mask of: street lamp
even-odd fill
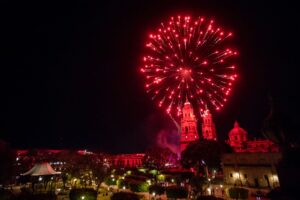
[[[207,188],[208,194],[211,195],[211,188],[209,188],[211,187]]]
[[[147,180],[146,182],[150,185],[151,185],[151,180]]]
[[[154,199],[156,199],[155,196],[156,194],[154,191],[152,194],[154,197]]]

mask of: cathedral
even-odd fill
[[[190,142],[194,141],[199,139],[199,136],[197,128],[197,120],[194,114],[194,112],[192,106],[188,100],[185,101],[182,111],[181,127],[180,144],[180,151],[182,152],[187,146]],[[213,140],[217,140],[216,134],[215,125],[212,119],[212,115],[207,108],[202,115],[202,136],[204,139]]]
[[[233,148],[234,152],[240,153],[241,152],[255,153],[256,152],[279,152],[279,147],[271,141],[266,139],[259,139],[249,140],[247,136],[247,132],[242,128],[239,125],[237,121],[235,121],[233,129],[229,132],[228,136],[229,138],[227,142],[227,143]]]
[[[229,138],[226,142],[233,148],[234,152],[238,153],[245,152],[278,152],[279,150],[278,146],[269,140],[265,139],[261,139],[249,140],[247,136],[247,132],[239,126],[238,122],[236,121],[232,130],[229,131],[228,138]],[[197,120],[194,114],[193,108],[190,102],[187,99],[183,106],[182,113],[181,123],[180,146],[180,152],[184,151],[187,146],[190,142],[198,140],[199,136],[197,126]],[[209,140],[217,140],[216,128],[212,118],[212,115],[208,109],[206,108],[204,112],[200,115],[202,119],[201,124],[202,122],[202,133],[201,138]]]

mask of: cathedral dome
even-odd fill
[[[243,142],[247,140],[247,133],[244,129],[240,127],[237,121],[235,121],[234,126],[234,127],[229,133],[229,138],[230,140]]]

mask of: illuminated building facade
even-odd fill
[[[202,116],[202,130],[203,138],[209,140],[217,140],[216,133],[215,125],[213,121],[212,116],[209,110],[207,108],[204,112],[204,114]]]
[[[113,167],[129,168],[142,167],[142,159],[144,158],[145,154],[117,154],[119,155],[115,155],[111,156],[111,162]]]
[[[190,142],[197,140],[198,140],[199,137],[197,129],[197,121],[193,111],[193,109],[189,101],[187,99],[186,102],[184,104],[182,112],[181,127],[180,147],[180,149],[181,153],[187,146]]]
[[[188,100],[185,101],[182,111],[181,126],[181,127],[180,148],[181,152],[185,149],[190,142],[194,141],[199,139],[199,135],[197,129],[197,120],[194,114],[192,106]],[[204,139],[211,140],[217,140],[216,133],[215,125],[213,121],[212,116],[208,109],[207,108],[201,116],[202,118],[202,135]]]
[[[122,154],[114,155],[99,153],[99,154],[85,150],[76,150],[78,151],[73,151],[75,152],[77,156],[94,155],[95,157],[99,156],[99,158],[104,159],[103,162],[108,166],[118,167],[125,168],[130,168],[141,167],[142,165],[142,160],[145,154],[137,153],[139,154]],[[35,164],[38,157],[42,158],[46,158],[52,160],[57,160],[55,161],[50,161],[51,166],[56,170],[61,170],[64,164],[66,164],[65,162],[57,161],[58,158],[62,156],[60,154],[69,155],[70,150],[64,150],[42,149],[36,149],[38,150],[34,150],[34,156],[31,152],[31,150],[17,150],[17,157],[16,161],[19,163],[26,161],[29,165],[31,167]]]
[[[258,152],[260,153],[241,153],[223,154],[222,158],[222,162],[223,174],[225,184],[232,185],[247,187],[260,188],[265,188],[269,189],[279,187],[279,183],[278,176],[276,169],[277,164],[281,158],[281,153],[264,153]]]
[[[234,124],[234,128],[229,132],[228,136],[229,138],[227,142],[233,149],[236,152],[279,152],[279,147],[275,144],[269,140],[265,139],[262,139],[248,140],[247,133],[244,129],[240,127],[237,121]]]

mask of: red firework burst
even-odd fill
[[[237,76],[235,72],[234,58],[238,52],[227,46],[233,33],[224,31],[222,28],[216,26],[213,20],[207,20],[202,17],[193,19],[189,16],[179,17],[171,17],[170,21],[166,24],[162,22],[156,33],[150,34],[146,44],[147,50],[147,54],[143,57],[144,65],[140,70],[146,76],[146,91],[152,95],[152,99],[157,101],[159,106],[166,108],[167,113],[174,113],[181,114],[181,109],[186,98],[197,105],[202,112],[205,106],[219,111],[227,100],[227,96],[230,94],[232,85]]]

